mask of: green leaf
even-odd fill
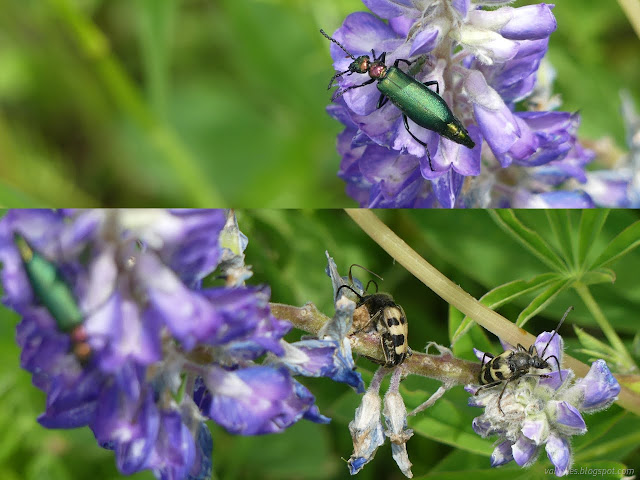
[[[571,283],[571,279],[562,279],[552,283],[550,286],[534,298],[528,306],[521,312],[516,321],[516,325],[523,327],[527,321],[545,308],[557,295],[568,287]]]
[[[588,255],[595,240],[600,233],[609,213],[609,209],[586,209],[582,211],[580,221],[578,239],[578,261],[579,265],[584,266]]]
[[[577,265],[577,254],[571,229],[571,220],[568,210],[556,209],[547,209],[545,212],[553,233],[564,256],[564,260],[567,265]]]
[[[596,352],[600,352],[605,355],[613,356],[615,357],[617,355],[616,350],[607,344],[599,340],[586,332],[582,329],[574,325],[574,330],[581,344],[586,348]]]
[[[582,275],[580,279],[581,283],[586,285],[602,283],[611,284],[615,282],[616,278],[616,274],[613,270],[606,268],[600,268],[595,270],[587,272]]]
[[[515,238],[541,261],[554,270],[559,271],[567,271],[567,266],[542,237],[527,227],[518,220],[513,210],[490,210],[489,213],[494,220],[507,232]]]
[[[536,276],[528,280],[518,280],[496,287],[485,294],[479,301],[484,305],[494,310],[500,306],[505,304],[523,295],[537,290],[561,278],[555,273],[545,273]],[[464,335],[475,322],[466,315],[452,336],[452,345],[455,345],[462,335]]]
[[[611,263],[640,245],[640,221],[637,221],[626,228],[610,242],[602,253],[588,270],[593,270],[602,267]]]

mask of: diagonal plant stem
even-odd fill
[[[624,344],[609,322],[590,292],[587,286],[581,283],[578,283],[573,286],[589,310],[612,346],[624,361],[624,367],[630,371],[638,370],[634,362]]]
[[[159,153],[158,159],[165,162],[182,186],[182,194],[187,201],[198,206],[217,207],[225,206],[223,199],[211,184],[206,181],[207,177],[191,154],[172,129],[158,119],[143,101],[139,92],[115,57],[109,50],[108,41],[97,27],[89,20],[68,0],[49,0],[49,4],[69,31],[83,53],[94,63],[96,71],[105,87],[116,103],[145,134],[147,140]]]
[[[369,210],[359,209],[345,209],[346,213],[384,250],[393,258],[438,295],[463,313],[500,338],[512,345],[520,343],[524,345],[530,345],[534,343],[535,337],[482,304],[449,279],[429,263],[410,247]],[[640,395],[621,385],[621,390],[617,402],[621,407],[640,415]],[[589,370],[589,366],[566,354],[563,357],[563,364],[570,368],[579,376],[585,376]]]

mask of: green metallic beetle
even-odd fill
[[[474,148],[475,144],[460,120],[455,117],[445,101],[439,94],[439,87],[437,81],[420,82],[403,72],[399,67],[400,61],[410,65],[414,62],[404,59],[397,59],[392,66],[385,66],[386,51],[377,57],[372,49],[373,62],[368,55],[355,57],[341,44],[321,29],[320,32],[328,39],[339,46],[353,61],[347,70],[336,74],[332,77],[328,88],[330,89],[337,78],[345,74],[368,74],[370,79],[362,84],[354,85],[334,93],[332,100],[335,100],[348,91],[365,86],[377,81],[377,88],[382,92],[376,108],[380,108],[389,100],[401,110],[405,128],[412,138],[425,147],[431,170],[433,169],[427,144],[416,137],[409,129],[408,118],[421,126],[470,149]],[[427,87],[431,85],[436,85],[436,93]]]
[[[18,250],[31,287],[35,297],[38,301],[50,314],[53,318],[59,331],[70,335],[73,352],[81,362],[87,361],[91,354],[91,348],[88,342],[88,336],[83,326],[84,316],[79,307],[71,289],[62,276],[58,268],[50,261],[33,249],[24,237],[15,232],[14,240]]]

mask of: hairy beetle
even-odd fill
[[[496,356],[489,353],[483,353],[482,366],[479,377],[480,388],[476,391],[476,395],[482,390],[497,386],[505,382],[498,400],[498,408],[504,414],[501,405],[501,400],[508,384],[525,376],[536,376],[545,378],[549,375],[531,373],[532,369],[553,369],[547,360],[555,359],[561,379],[562,379],[559,360],[555,355],[544,356],[547,349],[558,330],[573,307],[571,305],[564,314],[542,352],[539,355],[534,344],[527,349],[519,343],[515,350],[508,350]],[[491,359],[485,364],[486,357]]]
[[[389,293],[378,292],[377,284],[372,279],[366,286],[373,282],[376,287],[376,294],[361,295],[349,285],[342,285],[335,294],[338,295],[341,289],[347,288],[357,295],[358,299],[353,316],[354,320],[353,325],[356,333],[363,331],[375,331],[380,337],[381,345],[385,359],[383,366],[390,368],[401,364],[407,356],[411,355],[411,351],[408,345],[408,325],[405,313],[402,307],[396,303]],[[349,270],[349,281],[353,285],[351,270],[353,266],[357,266],[381,278],[376,274],[357,264],[352,264]],[[380,361],[370,358],[373,362],[380,363]]]
[[[335,92],[332,97],[334,101],[348,91],[365,86],[377,81],[377,87],[381,94],[377,105],[379,109],[389,100],[401,110],[405,128],[412,138],[425,147],[431,170],[433,170],[430,154],[426,143],[416,137],[409,129],[408,118],[421,126],[468,148],[474,148],[475,144],[460,120],[456,118],[444,100],[439,94],[439,86],[437,81],[430,81],[422,83],[400,70],[399,66],[400,62],[410,65],[414,63],[406,59],[397,59],[392,66],[385,65],[386,52],[381,53],[378,58],[372,49],[373,62],[368,55],[356,57],[352,54],[341,44],[321,29],[320,32],[328,39],[340,47],[353,61],[347,70],[337,73],[332,77],[328,88],[330,89],[337,78],[345,74],[351,75],[355,73],[369,75],[370,79],[359,85],[354,85]],[[436,93],[427,87],[436,85]]]

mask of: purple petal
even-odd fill
[[[193,466],[189,472],[188,480],[207,480],[211,478],[212,472],[212,458],[213,442],[211,433],[206,423],[205,422],[201,422],[198,427],[196,438],[196,454]]]
[[[547,376],[546,378],[542,377],[539,380],[539,385],[542,386],[547,387],[554,390],[558,390],[562,384],[566,382],[571,376],[572,372],[569,370],[560,370],[560,373],[557,369],[553,371],[546,374]],[[552,367],[555,366],[555,362],[552,358],[549,362]]]
[[[553,417],[559,425],[563,433],[572,435],[585,433],[587,430],[585,423],[577,408],[576,408],[565,401],[551,401],[548,405]]]
[[[410,57],[421,55],[431,52],[438,44],[441,36],[441,31],[438,24],[433,24],[418,33],[413,39],[409,53]]]
[[[546,209],[551,208],[594,208],[595,206],[588,194],[580,190],[574,191],[554,191],[538,194],[534,194],[520,190],[516,195],[513,201],[513,207],[518,208],[542,208]]]
[[[460,15],[463,19],[466,17],[470,7],[470,0],[452,0],[452,4],[453,8],[457,10]]]
[[[556,357],[559,363],[562,363],[563,348],[564,348],[562,337],[557,334],[553,335],[555,331],[549,332],[545,331],[538,335],[534,344],[538,353],[542,358],[551,362],[556,366],[555,359],[550,357]]]
[[[205,380],[208,390],[200,389],[196,391],[195,400],[205,415],[217,422],[231,433],[246,435],[257,435],[282,431],[299,420],[312,405],[314,400],[310,395],[299,395],[301,391],[296,391],[296,386],[285,368],[275,368],[256,366],[233,371],[226,371],[217,367],[210,367],[208,375]]]
[[[543,414],[540,418],[530,419],[528,418],[523,422],[521,431],[524,436],[533,441],[536,446],[543,444],[546,440],[549,434],[549,424],[546,418]]]
[[[513,443],[509,441],[505,441],[496,446],[491,455],[491,466],[494,467],[500,466],[509,462],[514,459],[512,451]]]
[[[162,412],[159,434],[149,461],[149,466],[160,480],[178,480],[185,479],[193,466],[196,455],[196,449],[194,439],[188,428],[182,421],[180,414],[176,412]]]
[[[545,448],[549,459],[555,467],[555,472],[556,476],[565,476],[568,472],[571,461],[571,453],[568,441],[564,438],[555,434],[551,434],[548,439]]]
[[[440,204],[444,208],[454,208],[457,197],[460,192],[465,177],[451,169],[449,171],[432,181],[433,189]]]
[[[572,403],[577,406],[579,410],[588,413],[600,410],[607,407],[616,400],[620,390],[620,385],[608,368],[605,361],[600,359],[593,363],[587,375],[583,378],[577,381],[566,393],[566,398],[572,399]]]
[[[340,351],[338,343],[334,340],[318,340],[312,339],[285,345],[285,355],[278,360],[296,375],[316,377],[324,376],[339,382],[347,383],[356,389],[360,393],[364,393],[364,383],[360,374],[354,370],[353,360],[349,361]]]
[[[417,15],[418,11],[412,0],[363,0],[363,3],[374,13],[384,19],[389,19],[403,15],[411,17]]]
[[[512,13],[511,18],[499,31],[504,37],[515,40],[525,40],[545,38],[555,31],[557,27],[557,23],[551,11],[554,5],[542,4],[530,5],[518,8],[514,8],[510,9]]]
[[[595,204],[601,207],[608,207],[627,208],[630,206],[629,193],[629,188],[632,178],[629,172],[610,170],[601,170],[587,173],[587,183],[583,189],[592,197]]]
[[[535,459],[538,449],[535,443],[527,438],[523,435],[521,435],[516,442],[512,447],[513,457],[516,463],[520,466],[527,466],[532,463]]]

